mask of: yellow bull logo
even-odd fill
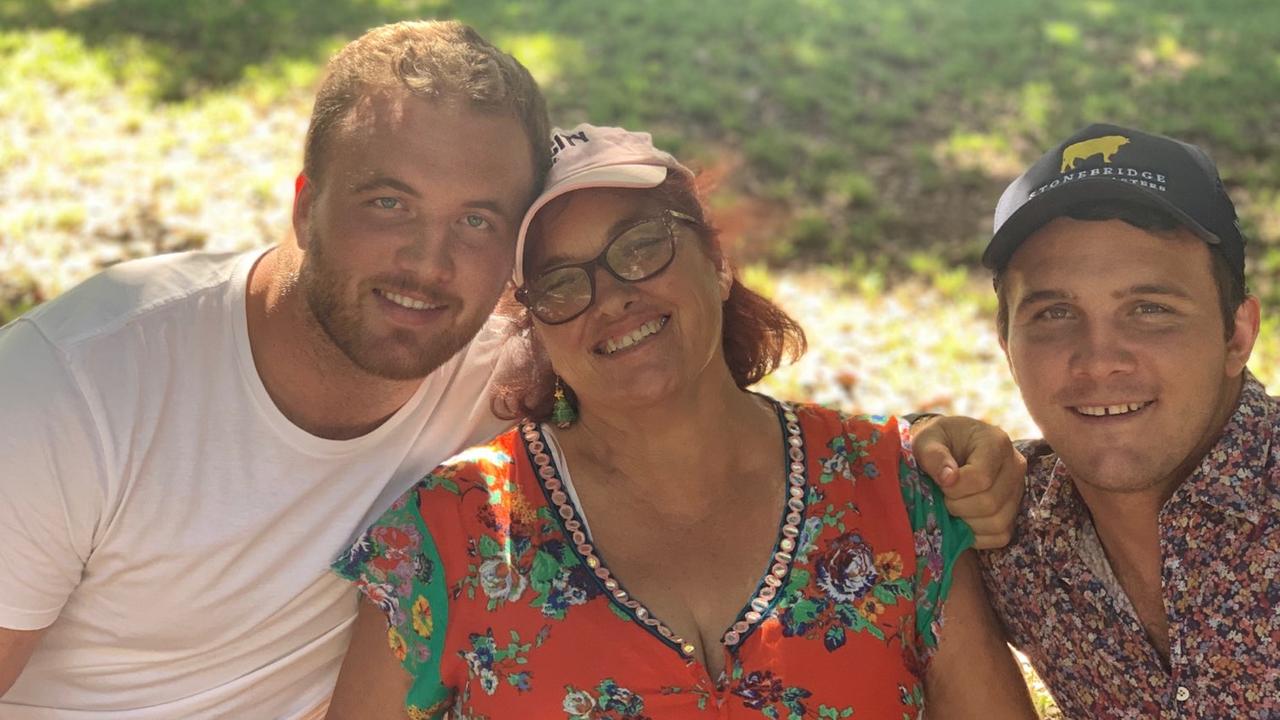
[[[1064,149],[1060,172],[1065,172],[1074,168],[1077,161],[1086,159],[1095,155],[1101,155],[1104,163],[1110,163],[1113,155],[1117,153],[1120,147],[1130,142],[1129,138],[1123,136],[1111,135],[1083,141],[1070,145]]]

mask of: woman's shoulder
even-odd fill
[[[795,414],[806,434],[824,434],[832,437],[843,436],[857,437],[864,442],[879,443],[887,441],[897,448],[902,442],[902,422],[896,416],[880,414],[852,413],[818,404],[798,402],[785,402],[781,404]]]
[[[398,529],[416,535],[430,534],[438,542],[447,542],[455,536],[465,536],[472,532],[473,505],[483,505],[514,483],[519,472],[519,454],[525,451],[515,428],[511,428],[485,442],[464,449],[425,474],[396,499],[378,520],[369,528],[369,532],[388,532],[384,528]]]
[[[469,447],[448,458],[422,477],[405,496],[416,496],[425,493],[434,495],[445,494],[463,495],[470,487],[491,485],[497,480],[508,480],[517,472],[520,456],[524,451],[517,427],[512,427],[484,442]]]
[[[877,508],[870,516],[891,525],[907,526],[907,509],[918,479],[909,445],[908,425],[892,416],[853,414],[815,404],[798,403],[790,405],[804,436],[803,448],[808,460],[810,485],[825,502],[838,504],[850,503],[864,511]]]
[[[425,567],[419,558],[423,554],[447,561],[458,553],[465,553],[468,540],[489,533],[494,511],[483,512],[487,506],[508,496],[518,472],[518,454],[524,450],[516,430],[512,428],[487,441],[461,451],[427,473],[398,497],[333,565],[338,574],[351,580],[375,578],[384,583],[390,566],[399,570],[399,578],[417,577],[412,569],[399,566],[410,559]]]

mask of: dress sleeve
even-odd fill
[[[404,703],[409,717],[432,718],[442,713],[451,700],[451,690],[442,683],[441,661],[449,611],[448,593],[441,556],[419,510],[419,500],[449,480],[437,469],[397,499],[390,508],[359,537],[354,544],[333,563],[332,568],[338,575],[353,583],[364,596],[382,610],[388,621],[387,635],[389,647],[414,680]]]
[[[913,534],[917,564],[914,581],[916,614],[916,645],[914,649],[921,668],[926,667],[938,645],[939,633],[943,623],[943,605],[950,588],[954,566],[961,553],[973,546],[974,536],[967,524],[946,511],[942,490],[918,468],[911,447],[910,424],[904,420],[898,420],[898,428],[901,438],[901,453],[899,477],[902,496]]]

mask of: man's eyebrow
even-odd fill
[[[356,185],[352,186],[351,191],[355,194],[359,194],[373,190],[383,188],[387,188],[392,189],[418,199],[421,199],[421,194],[411,186],[404,182],[393,177],[387,176],[377,176]]]
[[[1139,284],[1113,293],[1113,297],[1118,298],[1135,295],[1163,295],[1170,296],[1182,299],[1192,299],[1190,293],[1178,286],[1173,285],[1151,284]]]
[[[405,194],[416,199],[422,199],[422,194],[412,186],[394,177],[388,176],[377,176],[356,185],[351,186],[351,193],[359,194],[383,188],[391,189]],[[486,210],[497,214],[509,220],[514,219],[519,213],[513,212],[497,200],[475,200],[464,203],[467,208]]]
[[[1074,297],[1072,294],[1064,290],[1056,289],[1045,289],[1031,292],[1020,298],[1014,313],[1020,312],[1026,307],[1033,304],[1050,301],[1061,300],[1068,300]]]
[[[473,200],[463,203],[464,207],[471,209],[477,209],[486,210],[499,215],[508,220],[518,219],[518,213],[512,212],[510,208],[495,200]]]

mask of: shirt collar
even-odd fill
[[[1049,565],[1061,568],[1066,566],[1070,550],[1078,544],[1080,530],[1088,514],[1082,500],[1076,491],[1070,475],[1061,461],[1043,441],[1038,441],[1039,453],[1028,458],[1028,499],[1030,503],[1030,531],[1038,538],[1047,557],[1057,559]]]
[[[1263,513],[1280,511],[1280,487],[1275,486],[1273,453],[1277,422],[1280,422],[1280,403],[1268,396],[1264,387],[1247,369],[1239,401],[1221,436],[1177,493],[1194,502],[1201,502],[1242,517],[1255,524],[1261,523]]]

